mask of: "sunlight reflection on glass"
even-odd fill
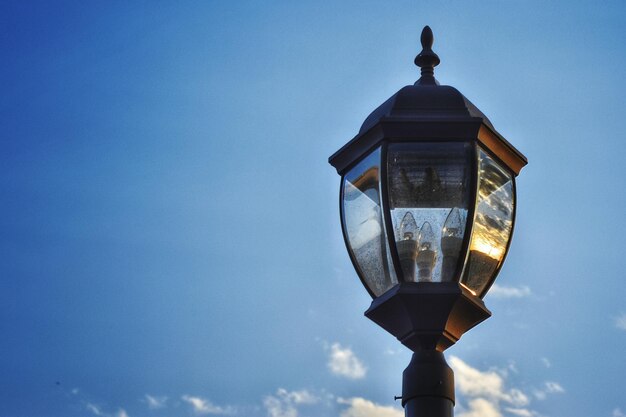
[[[469,265],[468,272],[463,281],[465,285],[479,294],[483,292],[493,276],[504,257],[511,234],[513,219],[513,181],[511,175],[502,168],[491,158],[481,150],[479,154],[479,178],[478,201],[476,209],[475,221],[470,244]]]

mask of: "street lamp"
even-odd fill
[[[360,278],[373,300],[365,315],[393,335],[415,353],[403,376],[402,403],[407,416],[453,416],[454,396],[453,372],[446,363],[442,352],[453,344],[467,331],[492,315],[481,300],[494,282],[508,252],[514,225],[516,202],[515,178],[528,160],[496,131],[487,117],[455,88],[439,85],[434,76],[434,68],[441,60],[432,50],[433,35],[427,25],[421,35],[422,50],[414,60],[421,69],[421,77],[415,84],[404,87],[370,114],[355,137],[328,159],[341,176],[340,207],[342,230],[349,255]]]

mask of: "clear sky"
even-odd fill
[[[36,2],[1,2],[0,20],[0,417],[180,417],[202,415],[254,417],[401,417],[393,397],[401,391],[401,375],[411,353],[362,315],[371,300],[352,269],[341,235],[338,212],[339,178],[326,158],[355,135],[369,112],[419,75],[413,62],[423,25],[431,25],[441,63],[435,74],[441,83],[455,86],[485,113],[499,131],[531,161],[518,178],[518,216],[511,250],[493,292],[484,299],[494,316],[464,336],[446,355],[457,372],[457,417],[623,417],[626,413],[626,314],[625,293],[626,117],[626,3],[619,1],[384,1]]]

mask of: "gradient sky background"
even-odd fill
[[[626,414],[625,195],[626,123],[626,2],[481,1],[357,1],[53,2],[19,1],[0,3],[0,341],[0,417],[180,417],[202,415],[257,417],[394,417],[403,415],[392,397],[401,391],[401,375],[411,353],[361,314],[371,302],[351,266],[341,235],[337,205],[339,179],[326,158],[355,135],[368,113],[419,74],[413,63],[423,25],[431,25],[442,64],[435,70],[439,82],[457,87],[489,117],[497,129],[531,161],[518,178],[518,216],[512,248],[493,292],[484,299],[494,316],[464,336],[447,354],[457,376],[457,417],[622,417]]]

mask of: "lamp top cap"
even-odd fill
[[[416,85],[438,85],[438,83],[434,77],[434,67],[440,63],[440,59],[436,53],[431,50],[434,40],[433,32],[429,26],[425,26],[422,31],[421,38],[422,51],[417,55],[414,61],[417,66],[421,68],[421,78],[416,83]]]

